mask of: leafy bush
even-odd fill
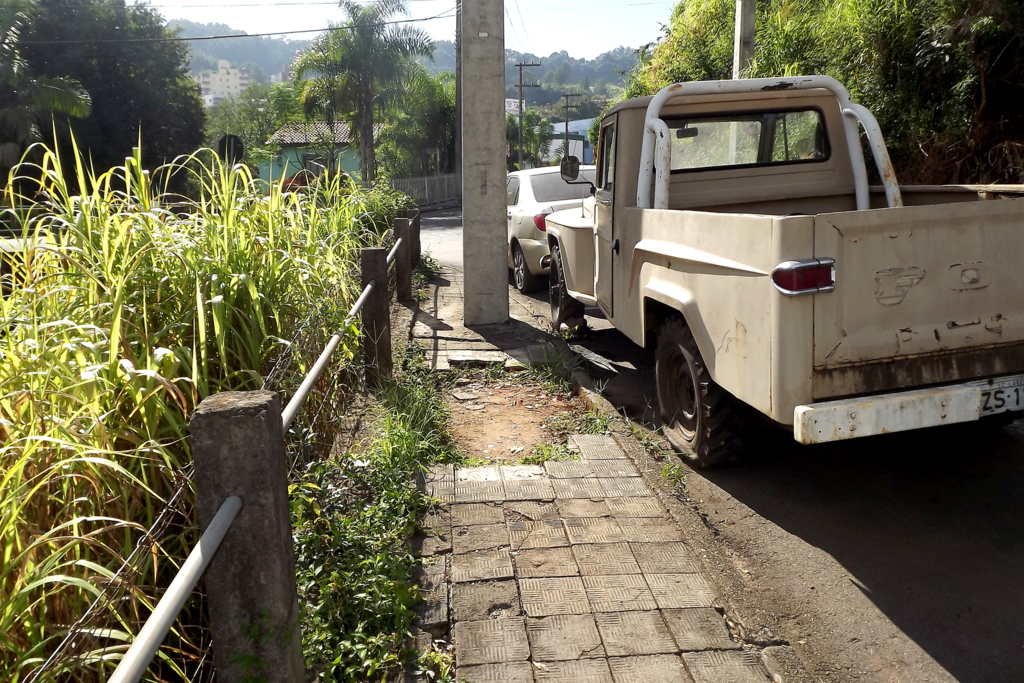
[[[410,544],[416,512],[426,501],[410,484],[416,472],[430,463],[454,461],[458,456],[448,440],[446,428],[447,415],[441,393],[424,372],[407,373],[387,385],[379,396],[381,404],[369,446],[364,453],[339,455],[311,465],[300,483],[293,486],[292,502],[300,600],[306,607],[302,628],[308,670],[325,679],[339,681],[382,680],[412,653],[403,651],[415,616],[414,607],[418,597],[412,578],[416,562],[411,553]]]

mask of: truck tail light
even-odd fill
[[[542,231],[546,231],[546,214],[539,214],[534,216],[533,220],[535,225],[538,229]]]
[[[772,281],[776,288],[784,294],[792,296],[820,292],[833,291],[835,283],[835,260],[830,258],[815,259],[784,262],[775,267],[771,275]]]

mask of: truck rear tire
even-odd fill
[[[552,325],[557,333],[563,323],[574,328],[583,323],[585,310],[583,304],[570,296],[565,285],[559,247],[557,243],[551,247],[551,255],[549,275],[549,292],[550,314]]]
[[[707,469],[738,456],[742,449],[743,425],[736,400],[711,379],[692,334],[685,322],[679,315],[666,320],[659,331],[655,370],[658,400],[663,432],[673,447],[698,468]]]

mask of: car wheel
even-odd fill
[[[584,322],[584,307],[582,303],[574,299],[569,295],[565,285],[559,247],[556,243],[551,249],[551,253],[549,277],[549,297],[551,322],[557,332],[563,323],[571,327],[577,327]]]
[[[699,469],[708,469],[739,455],[742,449],[744,425],[735,399],[711,379],[691,332],[681,316],[674,316],[665,322],[660,329],[655,359],[656,388],[663,432],[673,447]]]
[[[531,273],[527,264],[525,255],[521,247],[518,242],[514,242],[512,246],[512,264],[513,283],[517,290],[523,293],[528,293],[537,289],[539,278]]]

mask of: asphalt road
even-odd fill
[[[731,606],[754,640],[785,639],[795,648],[814,681],[944,681],[982,682],[1024,680],[1024,430],[1019,422],[1003,429],[982,422],[808,447],[798,445],[786,431],[761,431],[753,436],[747,457],[738,465],[707,473],[689,472],[687,490],[695,521],[689,538]],[[609,361],[614,373],[604,372],[604,396],[639,420],[651,420],[656,412],[652,355],[633,344],[598,317],[587,316],[593,331],[578,344]],[[444,262],[461,268],[461,231],[457,211],[423,217],[423,248]],[[529,298],[510,291],[541,314],[547,312],[543,291]]]

